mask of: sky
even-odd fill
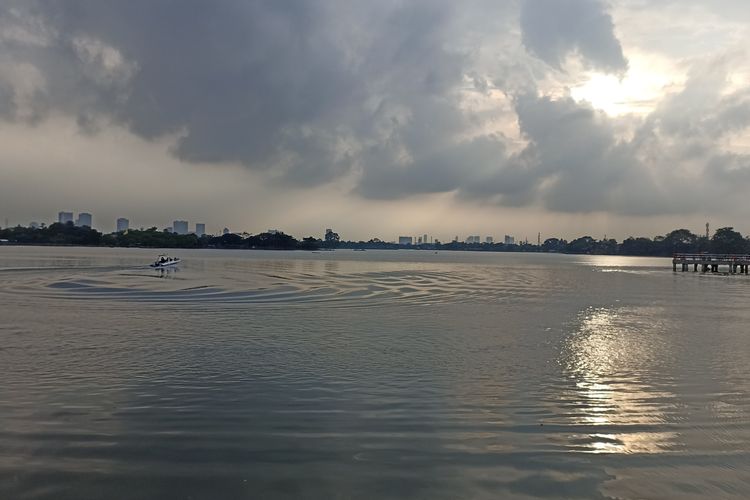
[[[352,240],[426,234],[444,241],[469,235],[547,238],[655,236],[683,227],[702,234],[706,222],[750,233],[747,198],[750,173],[750,7],[745,0],[508,0],[257,1],[253,0],[68,0],[64,2],[0,0],[0,226],[55,221],[58,211],[91,212],[98,230],[113,231],[116,217],[128,217],[132,227],[168,227],[176,218],[205,223],[209,232],[282,230],[298,237],[323,234],[327,227]]]

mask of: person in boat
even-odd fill
[[[166,261],[166,259],[163,255],[160,259],[160,263],[165,263]]]

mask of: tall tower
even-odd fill
[[[116,230],[117,232],[121,232],[125,231],[129,229],[129,220],[125,218],[118,218],[116,221]]]
[[[188,221],[180,220],[175,220],[173,223],[173,231],[178,234],[183,235],[185,235],[189,233],[188,225]]]
[[[89,213],[79,213],[79,215],[76,221],[75,222],[76,226],[81,227],[88,226],[86,227],[92,228],[92,215]]]
[[[68,222],[73,222],[73,212],[64,212],[64,211],[58,213],[58,222],[61,224],[65,224]]]
[[[705,232],[706,239],[709,239],[710,237],[709,224],[707,221],[706,226],[706,234]]]

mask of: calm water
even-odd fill
[[[750,494],[750,277],[672,273],[669,259],[400,251],[293,253],[252,251],[179,251],[185,262],[178,271],[158,272],[145,266],[157,253],[146,249],[0,248],[0,499],[478,498],[747,498]]]

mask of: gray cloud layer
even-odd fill
[[[53,112],[74,115],[82,129],[92,134],[114,122],[149,140],[177,134],[174,155],[188,162],[235,163],[266,173],[270,182],[295,186],[316,186],[349,177],[355,182],[355,191],[365,198],[395,199],[421,193],[454,192],[460,197],[511,206],[541,205],[558,212],[606,212],[641,215],[670,213],[731,200],[735,181],[749,177],[747,157],[719,150],[720,139],[750,126],[750,95],[746,90],[723,94],[725,63],[695,74],[682,92],[667,98],[646,120],[615,119],[571,98],[542,96],[531,78],[516,78],[517,66],[534,67],[532,72],[561,70],[570,55],[579,57],[585,67],[622,75],[629,68],[606,4],[597,0],[527,0],[518,4],[498,5],[494,2],[390,1],[386,2],[226,1],[213,2],[177,0],[117,2],[72,0],[67,2],[7,2],[0,7],[0,116],[33,125]],[[524,144],[519,150],[495,125],[516,119]],[[515,55],[516,69],[500,63],[505,56],[492,48],[515,46],[527,48]],[[684,179],[698,179],[704,172],[719,180],[708,189],[697,189]],[[509,102],[507,111],[491,103]]]
[[[520,18],[524,45],[532,52],[548,63],[559,68],[570,53],[579,53],[589,65],[605,71],[619,72],[627,69],[627,62],[623,54],[620,42],[615,38],[613,21],[603,2],[599,0],[525,0],[522,5]]]

